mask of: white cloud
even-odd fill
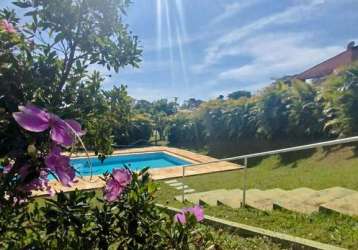
[[[261,18],[249,24],[239,28],[235,29],[218,39],[213,42],[206,50],[206,54],[202,63],[193,66],[192,68],[193,72],[197,73],[204,72],[207,68],[216,63],[220,61],[219,60],[228,55],[235,55],[236,51],[232,49],[233,44],[243,40],[253,35],[257,35],[257,32],[269,26],[286,24],[289,23],[293,23],[308,17],[311,11],[316,9],[319,5],[316,0],[311,2],[304,4],[295,5],[288,8],[284,11],[267,16]]]
[[[286,33],[276,34],[265,34],[245,41],[236,52],[241,53],[253,58],[251,63],[232,68],[222,72],[218,76],[218,80],[236,80],[242,82],[269,82],[271,78],[275,78],[290,74],[296,74],[340,52],[344,50],[344,46],[330,46],[322,47],[309,45],[310,37],[309,35],[300,33]]]
[[[258,0],[244,0],[246,1],[242,1],[229,4],[226,5],[225,4],[223,13],[222,13],[214,18],[210,23],[210,25],[213,25],[221,22],[224,21],[224,20],[234,16],[246,9],[257,4]]]

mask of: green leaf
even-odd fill
[[[11,2],[18,7],[23,8],[27,8],[32,6],[32,5],[30,1],[13,1],[15,2]]]

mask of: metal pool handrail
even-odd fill
[[[340,144],[344,144],[352,142],[358,142],[358,136],[348,137],[349,138],[338,139],[327,141],[322,142],[303,145],[274,150],[267,151],[231,157],[220,159],[215,160],[203,163],[196,163],[188,165],[182,165],[182,184],[183,182],[182,189],[182,202],[185,198],[184,186],[185,168],[190,167],[203,165],[222,162],[225,161],[233,161],[243,159],[245,164],[237,169],[244,169],[243,192],[242,202],[242,206],[246,206],[246,197],[247,169],[247,165],[248,159],[257,157],[277,154],[304,150],[327,146],[332,146]]]

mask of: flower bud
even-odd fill
[[[35,145],[31,144],[29,146],[28,144],[27,151],[28,155],[32,157],[36,157],[37,153],[37,149],[36,149]]]

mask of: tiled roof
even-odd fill
[[[354,46],[354,42],[351,42],[348,46],[346,51],[343,52],[317,65],[295,76],[298,79],[304,80],[309,79],[313,79],[323,77],[332,73],[336,70],[336,69],[349,64],[358,59],[358,46]]]

